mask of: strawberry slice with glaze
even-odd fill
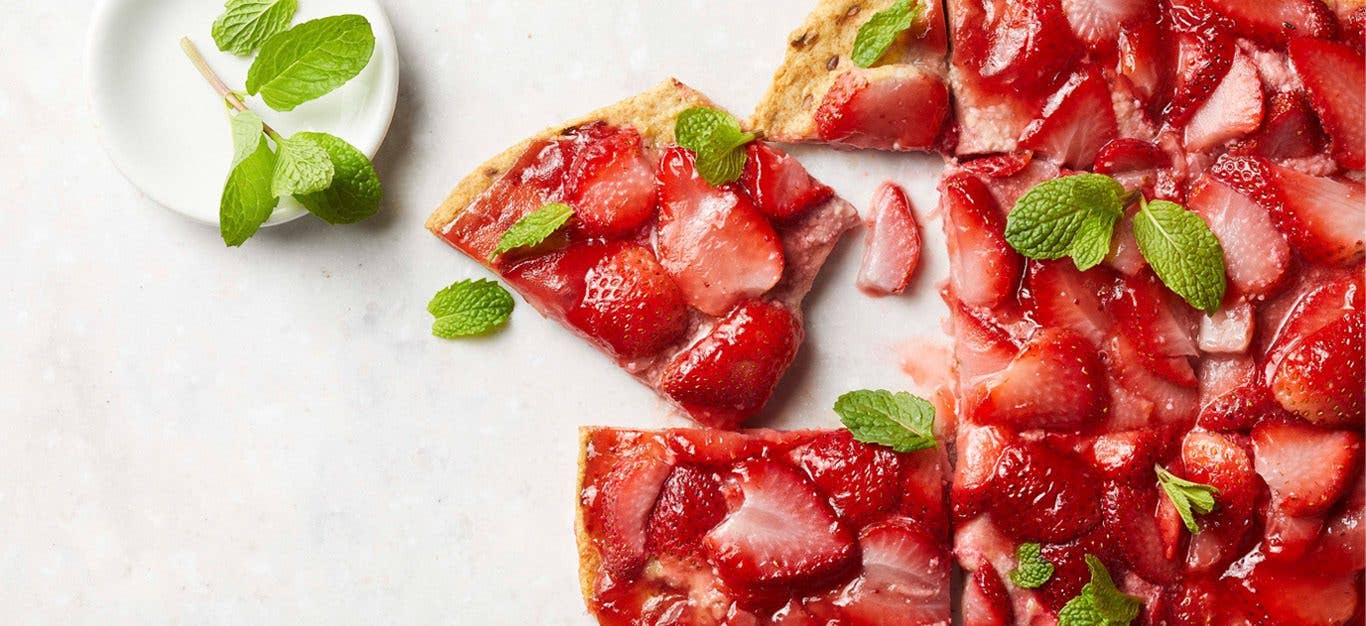
[[[601,547],[604,566],[613,577],[626,578],[634,575],[647,561],[647,544],[646,525],[664,484],[671,472],[671,466],[663,461],[647,457],[620,466],[607,476],[593,503],[595,517],[603,526]]]
[[[1236,51],[1234,39],[1228,31],[1228,20],[1198,2],[1172,2],[1168,15],[1168,28],[1172,31],[1171,40],[1175,43],[1174,58],[1176,69],[1175,84],[1171,97],[1161,117],[1172,127],[1181,127],[1214,91],[1230,68]]]
[[[858,286],[866,293],[876,296],[900,294],[906,289],[918,265],[921,249],[920,231],[905,192],[894,183],[885,182],[874,192],[862,264],[857,281]]]
[[[1239,293],[1255,298],[1272,295],[1282,283],[1290,263],[1290,248],[1282,235],[1273,225],[1268,211],[1250,198],[1207,173],[1196,185],[1188,200],[1187,208],[1204,218],[1219,241],[1225,253],[1226,270],[1231,283]]]
[[[654,554],[667,554],[686,558],[700,553],[702,537],[723,520],[727,512],[726,502],[720,490],[720,485],[714,473],[690,466],[679,466],[674,468],[664,483],[646,526],[647,547]]]
[[[1366,419],[1366,390],[1361,382],[1366,378],[1366,339],[1366,312],[1356,310],[1348,312],[1341,318],[1304,337],[1281,354],[1278,362],[1273,365],[1268,376],[1269,385],[1276,399],[1283,408],[1313,423],[1326,426],[1360,427]]]
[[[659,384],[665,394],[680,404],[697,419],[713,427],[732,428],[763,407],[793,359],[803,336],[802,329],[793,316],[783,305],[775,302],[753,300],[738,305],[713,327],[708,334],[677,356],[665,369]]]
[[[798,161],[784,152],[765,143],[757,141],[746,145],[747,158],[741,181],[756,207],[769,218],[776,220],[785,220],[798,217],[817,204],[830,198],[835,194],[831,188],[816,181]]]
[[[1095,269],[1085,272],[1078,271],[1070,259],[1031,262],[1025,280],[1027,303],[1036,320],[1045,325],[1069,328],[1087,339],[1094,347],[1102,346],[1111,326],[1111,319],[1103,307],[1100,295],[1112,286],[1112,278],[1104,269]]]
[[[1073,75],[1047,100],[1039,116],[1026,127],[1020,138],[1020,146],[1057,159],[1066,166],[1077,169],[1085,169],[1091,166],[1101,148],[1119,133],[1109,90],[1104,78],[1096,67],[1089,65]]]
[[[1120,284],[1105,301],[1107,309],[1115,319],[1116,327],[1131,341],[1142,357],[1142,362],[1148,369],[1167,380],[1180,385],[1194,387],[1197,381],[1189,357],[1196,356],[1198,352],[1187,323],[1177,317],[1177,312],[1157,278],[1149,272],[1135,276],[1122,278]]]
[[[1099,482],[1085,465],[1070,455],[1053,449],[1040,442],[1017,441],[1001,452],[987,496],[987,509],[998,526],[1006,533],[1020,540],[1059,543],[1077,538],[1099,525],[1101,518]]]
[[[1088,45],[1092,49],[1106,49],[1112,46],[1121,33],[1121,27],[1145,14],[1152,3],[1142,0],[1061,0],[1062,11],[1077,38]]]
[[[640,228],[654,216],[656,206],[655,175],[654,169],[643,153],[641,136],[634,128],[609,126],[601,121],[575,130],[576,143],[580,144],[566,178],[566,202],[574,208],[579,230],[590,236],[623,237]]]
[[[680,340],[688,327],[687,305],[682,293],[648,249],[635,244],[623,244],[617,247],[585,274],[582,300],[565,316],[568,322],[591,337],[604,342],[619,359],[628,360],[649,356]]]
[[[1073,34],[1067,18],[1057,0],[990,0],[975,14],[958,16],[957,38],[954,44],[954,63],[972,70],[987,87],[1021,95],[1027,98],[1052,92],[1069,74],[1072,66],[1081,55],[1082,45]]]
[[[1336,33],[1336,20],[1329,7],[1319,0],[1272,0],[1265,2],[1249,2],[1245,0],[1202,0],[1215,10],[1229,17],[1235,30],[1242,35],[1271,42],[1284,42],[1288,39],[1294,41],[1299,38],[1330,37]]]
[[[1366,185],[1346,178],[1313,176],[1270,163],[1280,201],[1271,211],[1277,225],[1305,256],[1322,263],[1346,265],[1360,261],[1366,248]]]
[[[952,270],[950,280],[957,297],[970,306],[996,306],[1013,294],[1023,268],[1023,259],[1005,240],[1005,216],[989,189],[975,176],[961,173],[952,175],[944,180],[942,201],[945,206],[945,225]]]
[[[724,520],[702,538],[706,554],[725,581],[742,586],[765,585],[797,585],[814,581],[843,571],[855,563],[858,551],[855,537],[806,478],[788,466],[764,459],[743,462],[733,470],[741,498]]]
[[[1366,79],[1366,62],[1360,52],[1340,43],[1322,40],[1299,38],[1291,41],[1288,48],[1291,61],[1309,93],[1310,100],[1332,142],[1332,151],[1339,164],[1346,169],[1361,169],[1366,166],[1366,99],[1361,88]]]
[[[1103,368],[1094,347],[1074,332],[1059,328],[1041,328],[1030,339],[1012,362],[1003,370],[983,381],[982,400],[972,413],[971,420],[976,423],[1006,426],[1019,429],[1038,428],[1074,428],[1086,425],[1099,418],[1106,408]]]
[[[856,527],[860,526],[894,509],[900,494],[900,458],[888,449],[857,443],[848,431],[838,431],[820,437],[793,452],[793,460],[829,498],[836,512]]]
[[[913,65],[890,65],[873,68],[849,70],[839,75],[814,114],[814,121],[818,136],[823,140],[864,148],[888,150],[915,150],[931,148],[936,144],[949,110],[949,92],[941,77]]]
[[[1326,143],[1326,139],[1314,113],[1310,108],[1307,98],[1302,91],[1281,91],[1271,97],[1262,127],[1256,134],[1230,149],[1233,153],[1259,156],[1275,160],[1307,157],[1318,153]]]
[[[1219,490],[1215,509],[1209,514],[1196,518],[1202,531],[1192,537],[1192,543],[1187,555],[1187,565],[1196,571],[1217,571],[1238,555],[1231,551],[1251,526],[1250,516],[1259,491],[1259,487],[1252,460],[1244,449],[1228,436],[1216,432],[1192,431],[1185,436],[1181,448],[1182,469],[1168,468],[1178,472],[1181,477],[1198,483],[1210,485]]]
[[[1205,152],[1234,139],[1241,138],[1258,130],[1261,126],[1264,112],[1262,86],[1256,67],[1247,55],[1240,51],[1235,54],[1227,71],[1218,85],[1200,107],[1194,111],[1186,125],[1183,144],[1189,152]]]
[[[785,265],[782,247],[774,228],[741,189],[734,185],[711,186],[696,172],[693,153],[682,148],[675,147],[666,150],[658,168],[660,211],[657,243],[660,262],[675,280],[693,306],[709,315],[722,315],[740,300],[764,294],[781,279]]]
[[[1256,471],[1264,479],[1271,491],[1274,504],[1291,516],[1310,516],[1324,513],[1342,498],[1360,470],[1362,436],[1360,432],[1341,430],[1326,430],[1294,422],[1288,423],[1263,423],[1252,431]]]
[[[981,557],[976,568],[972,570],[970,582],[964,592],[962,601],[963,623],[967,626],[1010,626],[1013,622],[1013,613],[1009,595],[1000,576],[990,562]]]
[[[838,602],[849,626],[921,626],[943,623],[944,616],[949,614],[949,556],[933,537],[911,520],[903,517],[893,517],[866,527],[860,534],[859,541],[862,557],[862,573],[846,587]]]

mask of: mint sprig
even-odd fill
[[[375,47],[375,38],[369,21],[361,15],[338,15],[302,23],[267,40],[249,69],[246,84],[247,92],[252,95],[260,95],[267,105],[278,111],[290,111],[302,104],[327,94],[354,78],[368,65]]]
[[[506,324],[514,307],[514,301],[510,293],[498,283],[484,279],[472,280],[468,279],[454,283],[438,292],[429,303],[428,312],[435,317],[432,328],[433,335],[445,339],[483,335]]]
[[[271,37],[285,30],[297,11],[297,0],[228,0],[225,5],[225,12],[212,24],[212,36],[219,50],[244,57],[258,48]]]
[[[312,213],[332,224],[352,223],[376,214],[382,197],[382,188],[372,163],[365,155],[342,139],[326,133],[300,132],[286,139],[268,125],[244,104],[242,94],[228,87],[212,69],[187,37],[180,42],[186,55],[224,101],[230,111],[234,148],[232,165],[220,202],[220,230],[228,246],[240,246],[268,220],[281,197],[291,196]]]
[[[1017,549],[1017,565],[1009,574],[1010,579],[1019,587],[1029,589],[1038,588],[1047,582],[1052,576],[1055,570],[1054,565],[1042,557],[1040,543],[1023,543]]]
[[[1116,587],[1113,580],[1101,561],[1092,555],[1088,554],[1084,557],[1091,576],[1090,582],[1084,585],[1078,596],[1068,601],[1058,613],[1058,626],[1127,626],[1137,618],[1141,605],[1141,598],[1125,594]]]
[[[1151,202],[1141,201],[1140,210],[1134,217],[1134,233],[1139,250],[1162,281],[1195,308],[1210,313],[1217,311],[1221,305],[1226,291],[1226,277],[1223,251],[1219,241],[1201,216],[1169,201],[1158,200]]]
[[[1207,515],[1212,512],[1216,504],[1215,498],[1219,493],[1218,489],[1210,485],[1197,483],[1176,476],[1158,464],[1155,468],[1159,484],[1176,509],[1187,529],[1193,534],[1201,532],[1194,515]]]
[[[1149,202],[1137,192],[1127,192],[1119,182],[1103,174],[1077,174],[1043,182],[1026,191],[1007,216],[1006,241],[1019,253],[1031,259],[1046,260],[1070,256],[1077,268],[1084,271],[1102,262],[1109,252],[1114,231],[1127,206],[1136,198],[1140,208],[1133,218],[1133,227],[1139,250],[1162,282],[1196,309],[1212,313],[1220,307],[1227,288],[1223,250],[1208,224],[1198,215],[1172,202],[1161,200]]]
[[[574,209],[567,204],[556,202],[546,205],[522,217],[504,232],[489,258],[490,262],[497,257],[510,251],[533,247],[540,244],[557,231],[574,215]]]
[[[899,452],[909,452],[936,447],[934,430],[935,409],[928,401],[905,392],[892,392],[885,390],[859,390],[845,393],[837,399],[834,409],[856,440],[885,446]]]
[[[884,56],[897,36],[911,27],[919,16],[923,8],[918,0],[897,0],[892,6],[876,13],[860,27],[856,36],[851,55],[852,61],[859,67],[868,68]]]
[[[679,114],[675,123],[675,137],[679,146],[694,152],[697,171],[708,184],[717,186],[738,180],[742,174],[747,158],[745,145],[756,139],[756,135],[742,131],[738,121],[728,113],[707,107],[692,107]]]

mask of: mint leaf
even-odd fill
[[[509,292],[498,283],[484,279],[472,280],[467,279],[455,283],[437,293],[429,303],[428,310],[435,318],[432,328],[433,335],[447,339],[484,334],[507,323],[514,306],[514,302]]]
[[[1108,572],[1101,561],[1088,553],[1085,558],[1091,577],[1090,582],[1084,585],[1079,595],[1065,604],[1058,614],[1058,626],[1127,626],[1138,616],[1142,599],[1125,594],[1118,590]]]
[[[1200,532],[1200,528],[1193,516],[1197,515],[1206,515],[1212,512],[1216,504],[1215,497],[1220,491],[1211,485],[1197,483],[1178,477],[1159,465],[1155,467],[1159,484],[1178,512],[1188,530],[1193,534]]]
[[[239,246],[249,239],[270,216],[279,200],[271,191],[271,181],[276,159],[263,135],[263,121],[253,112],[244,112],[231,117],[231,124],[234,147],[232,167],[220,199],[220,234],[228,246]]]
[[[325,190],[331,185],[335,171],[328,153],[325,149],[304,132],[279,142],[277,159],[272,181],[272,192],[279,197],[297,194],[309,194]]]
[[[228,0],[225,5],[226,11],[212,24],[212,36],[219,50],[241,56],[251,53],[271,37],[286,29],[297,10],[297,0]]]
[[[678,145],[695,153],[697,171],[708,184],[717,186],[737,180],[743,172],[747,157],[744,146],[756,138],[754,134],[742,131],[738,121],[728,113],[707,107],[693,107],[678,114],[675,125],[675,135]]]
[[[490,257],[490,261],[502,254],[516,249],[532,247],[539,244],[563,226],[574,213],[571,206],[561,203],[549,203],[518,220],[504,232]]]
[[[898,35],[911,27],[920,14],[922,7],[918,0],[913,6],[910,0],[898,0],[892,6],[876,13],[865,23],[858,30],[851,55],[853,61],[858,67],[869,68],[885,54]]]
[[[1163,283],[1197,309],[1211,314],[1220,307],[1227,289],[1223,249],[1203,218],[1172,202],[1159,200],[1150,203],[1142,202],[1140,210],[1134,217],[1134,233],[1140,251]]]
[[[935,447],[936,443],[934,431],[935,409],[929,402],[906,392],[893,393],[885,390],[860,390],[846,393],[836,400],[834,409],[856,440],[886,446],[898,452],[908,452]]]
[[[1072,256],[1079,270],[1093,266],[1108,253],[1113,228],[1123,213],[1125,190],[1116,180],[1102,174],[1078,174],[1045,181],[1033,187],[1020,198],[1007,216],[1006,239],[1013,248],[1028,258],[1044,260]]]
[[[295,195],[295,199],[316,216],[331,224],[348,224],[357,222],[372,216],[378,212],[382,196],[382,186],[371,161],[360,151],[342,139],[329,134],[307,132],[295,134],[295,137],[304,137],[324,148],[334,168],[334,174],[330,186],[320,192]]]
[[[267,39],[249,70],[246,85],[248,93],[261,96],[268,106],[280,111],[289,111],[306,102],[330,93],[359,74],[369,62],[374,50],[375,41],[371,25],[365,17],[358,15],[342,15],[305,22]]]
[[[1021,588],[1032,589],[1040,587],[1050,579],[1055,570],[1054,566],[1041,556],[1041,545],[1037,543],[1023,543],[1017,549],[1017,567],[1008,574],[1012,581]]]

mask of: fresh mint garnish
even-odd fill
[[[432,328],[433,335],[444,339],[481,335],[506,324],[514,307],[514,301],[509,292],[498,283],[484,279],[468,280],[459,281],[440,291],[433,297],[428,306],[429,313],[435,317]]]
[[[1058,626],[1127,626],[1137,618],[1142,603],[1140,598],[1122,593],[1115,585],[1110,575],[1100,560],[1088,553],[1084,558],[1091,575],[1090,582],[1083,586],[1079,595],[1068,601],[1058,613]]]
[[[754,134],[742,131],[738,121],[728,113],[707,107],[693,107],[678,114],[675,125],[675,137],[679,146],[694,152],[697,171],[708,184],[717,186],[737,180],[742,174],[748,156],[744,146],[756,138]]]
[[[376,43],[369,20],[359,15],[339,15],[302,23],[267,40],[249,70],[246,83],[247,92],[252,95],[259,94],[269,107],[281,111],[290,111],[302,104],[327,94],[346,83],[360,73],[370,61]]]
[[[1020,588],[1032,589],[1040,587],[1050,579],[1056,569],[1052,564],[1042,557],[1040,543],[1023,543],[1017,549],[1017,567],[1009,573],[1010,579]]]
[[[382,186],[372,163],[363,153],[344,140],[328,133],[297,133],[294,137],[304,137],[324,148],[335,171],[330,186],[320,192],[294,195],[295,199],[314,215],[331,224],[351,224],[375,215],[379,209],[382,196]]]
[[[309,135],[300,133],[279,142],[277,160],[272,182],[272,190],[275,195],[281,197],[289,195],[315,193],[325,190],[331,185],[335,172],[333,164],[327,151]]]
[[[1220,308],[1226,291],[1226,274],[1222,247],[1204,219],[1197,214],[1169,201],[1158,200],[1150,203],[1143,200],[1140,210],[1134,217],[1134,234],[1140,251],[1160,279],[1173,291],[1195,308],[1211,314]]]
[[[928,401],[905,392],[894,393],[886,390],[859,390],[846,393],[837,399],[834,409],[856,440],[885,446],[899,452],[909,452],[935,447],[936,443],[934,431],[935,409]]]
[[[220,199],[220,232],[227,246],[239,246],[249,239],[270,216],[278,203],[278,197],[271,192],[271,181],[277,159],[262,134],[264,123],[256,113],[245,111],[232,116],[231,125],[234,144],[234,156],[231,169]]]
[[[876,13],[860,27],[856,36],[851,55],[852,60],[858,67],[869,68],[884,56],[897,36],[911,27],[922,11],[922,6],[918,0],[897,0],[892,6]]]
[[[271,37],[285,30],[297,11],[297,0],[228,0],[225,6],[225,11],[212,25],[212,36],[219,50],[241,56],[249,55]]]
[[[1020,198],[1007,216],[1006,239],[1011,246],[1025,256],[1034,259],[1055,259],[1071,255],[1079,269],[1085,270],[1099,262],[1109,252],[1109,244],[1114,225],[1123,214],[1125,190],[1116,180],[1102,174],[1078,174],[1045,181],[1033,187]]]
[[[566,204],[557,202],[547,204],[521,218],[504,232],[490,257],[490,261],[500,255],[513,250],[534,247],[559,230],[574,214],[573,208]]]
[[[1200,528],[1195,519],[1195,515],[1206,515],[1212,512],[1215,507],[1215,497],[1220,491],[1211,485],[1197,483],[1178,477],[1159,465],[1155,467],[1159,484],[1176,509],[1188,530],[1193,534],[1200,532]]]

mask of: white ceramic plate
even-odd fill
[[[94,14],[87,47],[86,70],[91,107],[104,144],[121,173],[157,203],[199,221],[217,225],[219,198],[233,152],[224,104],[186,58],[178,42],[188,36],[220,76],[232,89],[243,90],[251,59],[220,52],[212,40],[209,28],[224,6],[217,0],[102,0]],[[373,158],[389,127],[395,107],[399,76],[399,62],[393,30],[380,4],[375,0],[302,0],[294,23],[347,12],[363,15],[370,20],[377,40],[373,59],[361,74],[338,90],[287,113],[276,112],[254,97],[245,102],[283,135],[302,130],[327,132],[343,138]],[[279,224],[302,216],[306,210],[286,197],[266,224]]]

